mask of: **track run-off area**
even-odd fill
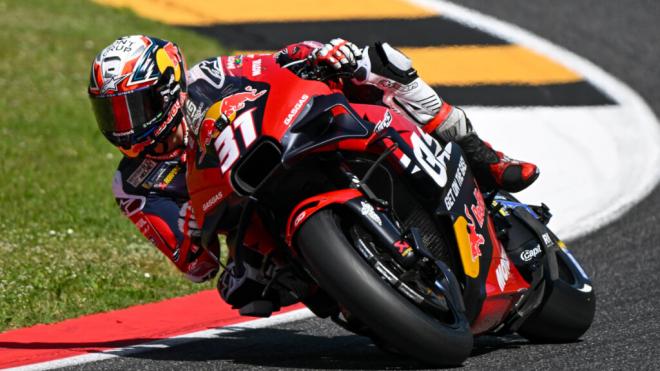
[[[578,56],[580,50],[569,51],[523,29],[484,14],[444,1],[411,0],[354,1],[338,0],[310,6],[310,1],[252,1],[248,3],[217,4],[200,0],[190,0],[180,4],[161,0],[128,1],[120,0],[101,0],[101,4],[129,7],[138,14],[180,27],[186,27],[216,38],[226,47],[245,54],[275,50],[289,43],[302,40],[326,41],[336,37],[343,37],[361,46],[379,40],[388,41],[410,56],[419,72],[447,101],[464,109],[483,138],[513,157],[535,162],[541,169],[541,177],[532,188],[521,193],[519,199],[532,203],[547,203],[554,215],[551,225],[561,238],[577,239],[616,219],[651,192],[660,178],[660,126],[652,111],[637,93],[593,63]],[[219,300],[209,300],[206,293],[204,304],[216,305],[219,318],[191,323],[165,324],[177,328],[169,332],[162,329],[140,329],[139,322],[121,337],[121,322],[101,322],[100,326],[114,326],[119,335],[102,346],[84,346],[70,338],[74,352],[50,352],[50,358],[3,359],[4,348],[21,329],[0,335],[0,367],[31,365],[29,369],[45,369],[77,365],[171,347],[257,328],[266,327],[311,317],[308,311],[298,309],[271,319],[243,323],[232,313],[225,312]],[[47,326],[12,344],[41,344],[20,350],[29,355],[31,351],[62,350],[67,336],[67,326],[60,327],[59,340],[47,335],[56,325]],[[148,316],[168,315],[155,306]],[[351,362],[335,364],[331,368],[352,368]],[[70,321],[68,331],[85,322]],[[130,367],[128,362],[107,368]],[[271,365],[280,368],[294,365],[285,363]],[[407,367],[399,361],[394,367]],[[358,368],[370,368],[364,362]],[[523,345],[517,352],[526,352]]]

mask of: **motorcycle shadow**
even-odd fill
[[[206,366],[210,365],[214,368],[238,368],[242,369],[256,367],[274,368],[327,369],[420,369],[429,367],[410,359],[380,351],[368,338],[332,329],[323,329],[323,335],[314,335],[295,329],[266,328],[262,329],[245,330],[238,332],[221,334],[211,338],[193,339],[187,343],[178,345],[172,348],[142,352],[124,356],[130,358],[155,361],[190,362],[202,362]]]
[[[493,336],[487,335],[475,337],[473,350],[472,351],[470,357],[478,356],[506,349],[515,349],[526,346],[531,344],[528,340],[518,335],[512,334],[513,335],[497,336]]]
[[[310,325],[308,329],[294,328],[271,328],[243,330],[237,332],[220,334],[212,338],[194,339],[187,343],[178,345],[172,348],[155,350],[128,355],[130,358],[155,361],[190,362],[200,362],[205,366],[216,368],[244,368],[261,367],[270,368],[367,370],[386,369],[416,370],[428,369],[428,365],[416,361],[407,357],[382,351],[372,343],[370,339],[352,334],[334,326],[319,328]],[[488,336],[476,338],[474,349],[471,356],[477,356],[503,349],[516,348],[529,342],[517,336],[505,337],[496,337]]]

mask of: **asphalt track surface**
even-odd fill
[[[656,188],[650,195],[615,222],[569,245],[593,278],[598,299],[595,322],[580,342],[569,344],[531,344],[519,336],[478,338],[472,355],[465,363],[465,369],[657,369],[660,362],[660,299],[660,215],[660,188]],[[463,0],[461,4],[523,27],[594,62],[636,90],[649,104],[656,114],[660,116],[660,3],[653,1],[609,0],[554,1],[550,0]],[[103,370],[128,369],[160,370],[241,369],[418,369],[425,367],[409,360],[382,353],[367,340],[344,331],[328,321],[311,319],[264,329],[251,330],[199,341],[169,349],[159,350],[77,366],[68,369]]]

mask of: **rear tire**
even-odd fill
[[[564,261],[560,255],[557,260],[560,274],[558,279],[554,281],[548,280],[543,301],[540,308],[524,322],[517,332],[532,342],[545,343],[560,343],[576,341],[585,333],[592,324],[595,312],[596,299],[594,291],[589,285],[589,292],[579,290],[569,267],[570,261]]]
[[[345,307],[381,339],[405,353],[427,363],[440,366],[460,365],[469,355],[472,349],[473,337],[467,326],[452,326],[442,323],[423,312],[395,290],[376,273],[361,257],[346,237],[337,220],[338,216],[330,210],[323,210],[310,217],[301,228],[297,239],[298,245],[313,275],[321,287]]]

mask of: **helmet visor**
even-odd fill
[[[158,125],[153,125],[154,122],[160,120],[165,113],[166,109],[163,97],[153,86],[128,93],[96,97],[90,97],[92,106],[100,129],[110,141],[117,145],[124,147],[130,146],[145,139]]]

